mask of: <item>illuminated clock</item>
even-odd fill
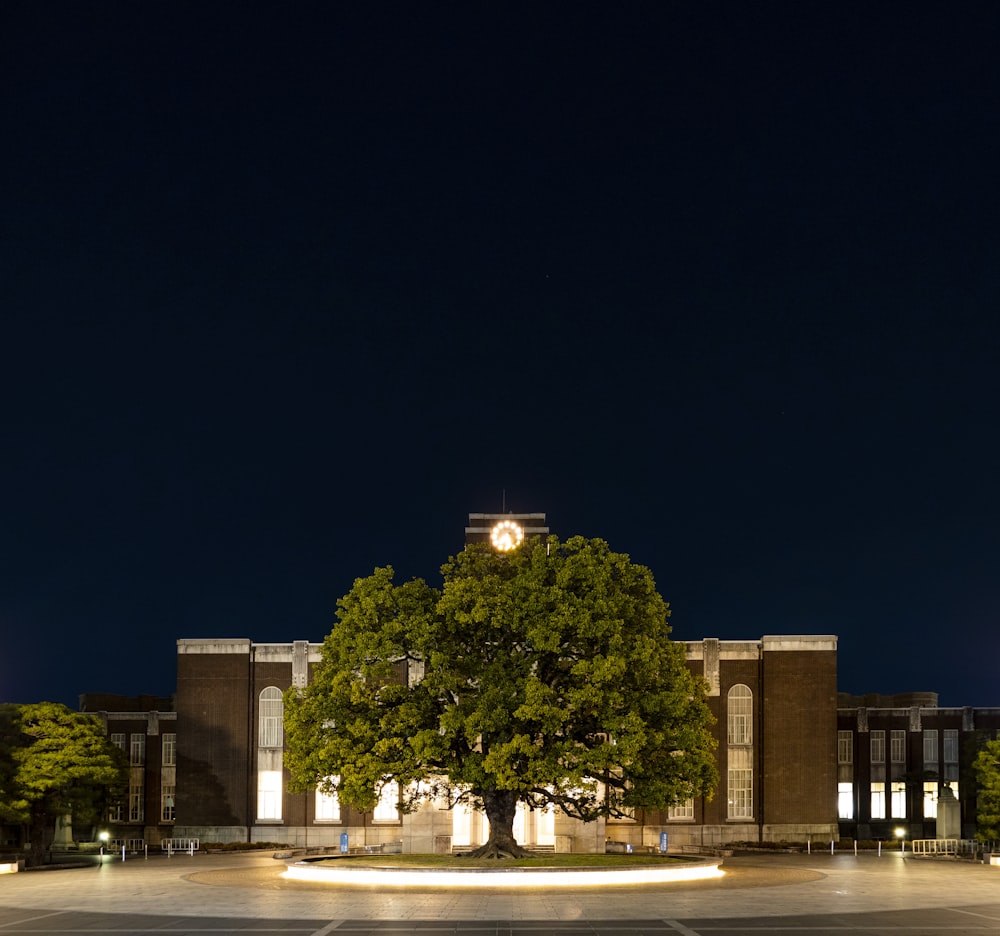
[[[506,552],[512,550],[522,543],[524,536],[523,528],[516,522],[509,520],[497,522],[491,529],[490,539],[492,545],[497,551]]]

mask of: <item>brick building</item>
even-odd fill
[[[133,775],[128,797],[113,817],[112,832],[117,839],[143,839],[152,846],[167,838],[213,841],[265,841],[337,848],[346,834],[350,846],[398,843],[404,851],[430,852],[474,845],[486,840],[485,816],[466,810],[427,805],[415,814],[400,816],[391,788],[372,812],[360,813],[318,793],[290,794],[283,762],[283,691],[308,685],[322,645],[302,640],[285,643],[256,643],[246,638],[181,639],[177,643],[177,691],[174,700],[124,700],[115,696],[83,696],[83,710],[102,714],[112,738],[130,754]],[[518,813],[514,833],[522,843],[576,852],[603,851],[608,840],[636,845],[656,845],[665,831],[672,845],[830,838],[837,835],[837,639],[832,636],[767,636],[745,641],[707,639],[685,643],[688,666],[709,684],[708,704],[714,716],[720,786],[713,797],[690,801],[668,811],[637,811],[633,817],[582,823],[552,811]],[[465,542],[486,542],[501,550],[512,548],[526,537],[547,535],[545,514],[470,514]]]
[[[149,696],[129,697],[117,695],[92,693],[80,696],[80,711],[95,714],[104,722],[108,737],[129,756],[129,788],[122,801],[113,805],[107,819],[107,830],[113,844],[140,848],[142,843],[154,847],[173,835],[177,778],[177,716],[172,698]]]
[[[939,707],[936,692],[919,692],[886,696],[874,694],[857,696],[841,693],[838,700],[838,811],[841,836],[863,840],[891,840],[900,829],[908,839],[973,838],[976,831],[976,802],[972,765],[982,741],[1000,737],[1000,708]]]
[[[770,636],[754,641],[703,640],[686,644],[688,664],[710,684],[709,705],[715,717],[720,787],[712,800],[696,799],[667,812],[637,813],[633,819],[581,823],[556,813],[526,813],[519,816],[514,830],[524,844],[552,846],[565,851],[603,851],[607,839],[639,845],[658,843],[660,832],[668,832],[672,843],[713,844],[736,841],[827,839],[836,835],[836,637]],[[288,644],[257,644],[247,639],[178,640],[177,716],[182,727],[178,742],[177,836],[207,840],[286,842],[300,846],[337,846],[345,832],[351,846],[400,842],[404,851],[440,851],[486,841],[482,815],[427,806],[414,815],[399,816],[391,792],[372,813],[359,813],[317,793],[289,794],[282,759],[282,694],[289,686],[306,686],[322,645],[299,640]]]

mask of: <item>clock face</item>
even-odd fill
[[[491,531],[490,539],[493,546],[497,551],[506,552],[512,550],[522,543],[524,536],[522,527],[514,521],[504,520],[494,525]]]

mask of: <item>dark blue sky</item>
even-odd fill
[[[599,536],[653,569],[679,639],[821,632],[840,635],[840,687],[847,692],[937,690],[944,705],[1000,705],[995,676],[1000,614],[1000,361],[1000,80],[994,50],[1000,14],[993,3],[922,12],[912,5],[712,4],[61,4],[10,1],[0,11],[0,391],[0,700],[75,699],[83,691],[171,693],[177,637],[246,636],[258,641],[322,640],[351,581],[384,563],[436,582],[440,563],[461,548],[467,513],[500,509],[547,512],[554,533]]]

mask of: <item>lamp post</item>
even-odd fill
[[[896,837],[900,839],[901,843],[901,853],[905,855],[905,829],[901,827],[897,827],[895,830]]]
[[[101,843],[100,848],[99,867],[103,865],[103,860],[105,848],[110,836],[108,831],[101,831],[98,837]]]

